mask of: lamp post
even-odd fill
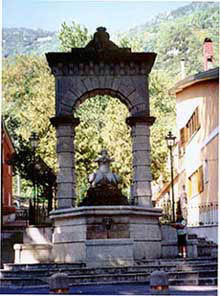
[[[172,221],[174,224],[175,220],[175,207],[174,190],[174,186],[173,169],[173,152],[172,150],[175,144],[175,139],[177,138],[173,135],[172,134],[171,130],[165,138],[167,142],[167,145],[170,151],[170,155],[171,173],[171,185],[172,203]]]
[[[35,225],[36,223],[36,146],[37,148],[39,138],[35,132],[32,132],[30,139],[31,145],[33,149],[33,162],[34,166],[33,175],[33,190],[34,188],[33,196],[34,206],[33,221]]]

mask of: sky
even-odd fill
[[[56,31],[60,29],[61,25],[64,21],[68,24],[74,21],[87,27],[91,33],[95,31],[98,26],[105,26],[110,34],[119,31],[123,32],[135,26],[144,24],[152,18],[156,16],[160,13],[168,12],[182,6],[190,3],[192,1],[140,1],[98,0],[94,1],[83,0],[79,1],[75,0],[2,0],[2,12],[3,16],[2,25],[3,27],[22,27],[35,29],[40,28],[51,31]]]

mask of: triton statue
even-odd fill
[[[101,156],[96,159],[95,162],[97,162],[99,167],[100,168],[96,171],[98,172],[92,173],[89,177],[89,183],[90,183],[93,188],[102,184],[103,185],[108,183],[117,185],[120,181],[120,177],[115,174],[111,172],[109,167],[111,162],[115,161],[114,160],[114,159],[109,158],[107,150],[104,149],[100,151]]]
[[[122,195],[121,191],[118,187],[119,181],[120,183],[121,178],[110,170],[110,163],[114,161],[114,159],[110,158],[108,154],[107,150],[103,149],[100,153],[101,156],[95,159],[98,164],[98,170],[90,175],[89,176],[88,180],[90,184],[90,188],[88,189],[86,198],[78,206],[86,206],[107,205],[128,205],[128,201],[126,197]]]

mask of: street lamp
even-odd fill
[[[173,169],[173,155],[172,150],[175,144],[175,139],[177,138],[173,135],[172,134],[171,130],[165,138],[167,142],[167,145],[170,151],[170,156],[171,172],[171,184],[172,200],[172,222],[175,222],[175,207],[174,190],[174,186]]]
[[[33,217],[34,225],[36,222],[36,148],[38,144],[39,139],[36,133],[34,132],[32,132],[30,139],[31,145],[33,149],[33,162],[34,166],[33,175],[33,185],[34,191],[33,195],[34,199],[34,210]]]

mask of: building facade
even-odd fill
[[[176,120],[178,133],[177,137],[178,161],[176,164],[176,173],[175,194],[176,201],[181,205],[182,212],[189,226],[193,232],[217,242],[218,208],[218,197],[219,191],[218,184],[219,126],[219,68],[214,68],[188,77],[180,81],[171,89],[171,93],[176,95],[176,109],[177,115]],[[157,195],[156,204],[161,205],[167,198],[165,192],[170,192],[170,184],[168,184],[166,190],[162,189]]]
[[[15,209],[13,205],[12,182],[13,175],[12,172],[12,168],[9,164],[8,162],[11,156],[15,151],[9,134],[3,122],[2,124],[2,149],[1,158],[2,162],[1,167],[2,172],[1,193],[2,210],[3,216],[3,223],[6,222],[11,219],[15,219]]]
[[[173,90],[176,95],[177,125],[179,132],[179,161],[178,165],[179,179],[179,192],[182,196],[184,189],[187,196],[187,204],[188,212],[187,219],[189,225],[198,225],[213,224],[217,223],[218,189],[218,142],[219,124],[218,120],[219,112],[219,102],[218,98],[219,94],[219,69],[215,68],[189,77],[179,82]]]

